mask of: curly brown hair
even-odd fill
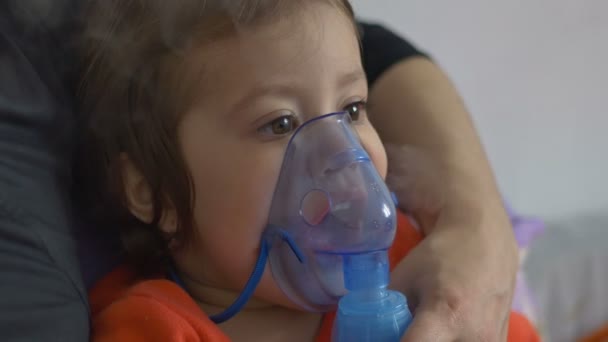
[[[234,34],[240,29],[268,22],[276,17],[290,14],[312,0],[109,0],[90,1],[80,46],[82,55],[82,80],[79,92],[80,111],[88,117],[77,170],[83,205],[96,222],[105,227],[116,227],[121,235],[123,246],[131,262],[140,271],[156,271],[168,254],[168,241],[175,238],[179,241],[187,241],[193,232],[193,211],[194,196],[192,180],[178,144],[177,127],[180,117],[192,103],[194,84],[204,80],[204,61],[193,70],[191,65],[186,65],[185,58],[194,49],[201,49],[224,37]],[[132,215],[127,205],[121,160],[125,154],[147,181],[153,197],[153,220],[149,223],[142,222]],[[178,219],[176,236],[164,236],[157,226],[167,205],[175,208]],[[322,0],[337,7],[354,20],[353,10],[347,0]]]

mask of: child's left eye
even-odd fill
[[[367,105],[366,101],[358,101],[349,104],[342,109],[350,114],[352,120],[355,121],[359,120],[362,113],[363,115],[366,110]]]

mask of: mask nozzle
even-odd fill
[[[398,342],[411,322],[412,316],[409,310],[405,296],[397,291],[388,290],[389,276],[389,263],[387,250],[344,256],[344,279],[346,288],[349,292],[339,300],[337,317],[334,325],[333,342],[362,342],[366,341]]]
[[[344,276],[345,286],[347,290],[352,292],[367,291],[371,289],[384,289],[388,286],[389,280],[389,265],[388,256],[386,251],[373,252],[361,254],[349,255],[344,256]]]

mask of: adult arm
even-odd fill
[[[508,319],[517,266],[517,251],[514,238],[490,167],[470,117],[458,93],[440,68],[425,56],[410,56],[390,65],[372,85],[370,92],[370,118],[386,145],[396,145],[388,148],[389,166],[389,184],[396,192],[402,203],[417,219],[427,237],[392,273],[393,287],[405,292],[415,307],[415,319],[404,340],[408,341],[503,340],[507,335]]]

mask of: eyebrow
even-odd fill
[[[367,85],[367,77],[363,70],[363,68],[358,68],[354,70],[343,74],[338,78],[337,86],[340,87],[344,87],[349,85],[360,81],[364,81]]]
[[[244,96],[238,99],[235,103],[230,106],[230,113],[236,115],[242,111],[245,107],[256,99],[267,96],[272,95],[284,96],[288,96],[294,93],[296,88],[293,84],[268,83],[257,86],[251,91]]]
[[[242,97],[231,106],[230,113],[239,113],[241,109],[250,103],[255,99],[270,95],[291,96],[297,91],[297,86],[296,82],[286,83],[271,83],[262,84],[258,86],[253,90]],[[343,73],[338,77],[336,85],[339,89],[355,83],[364,81],[367,86],[367,77],[362,68],[357,68],[351,71]]]

